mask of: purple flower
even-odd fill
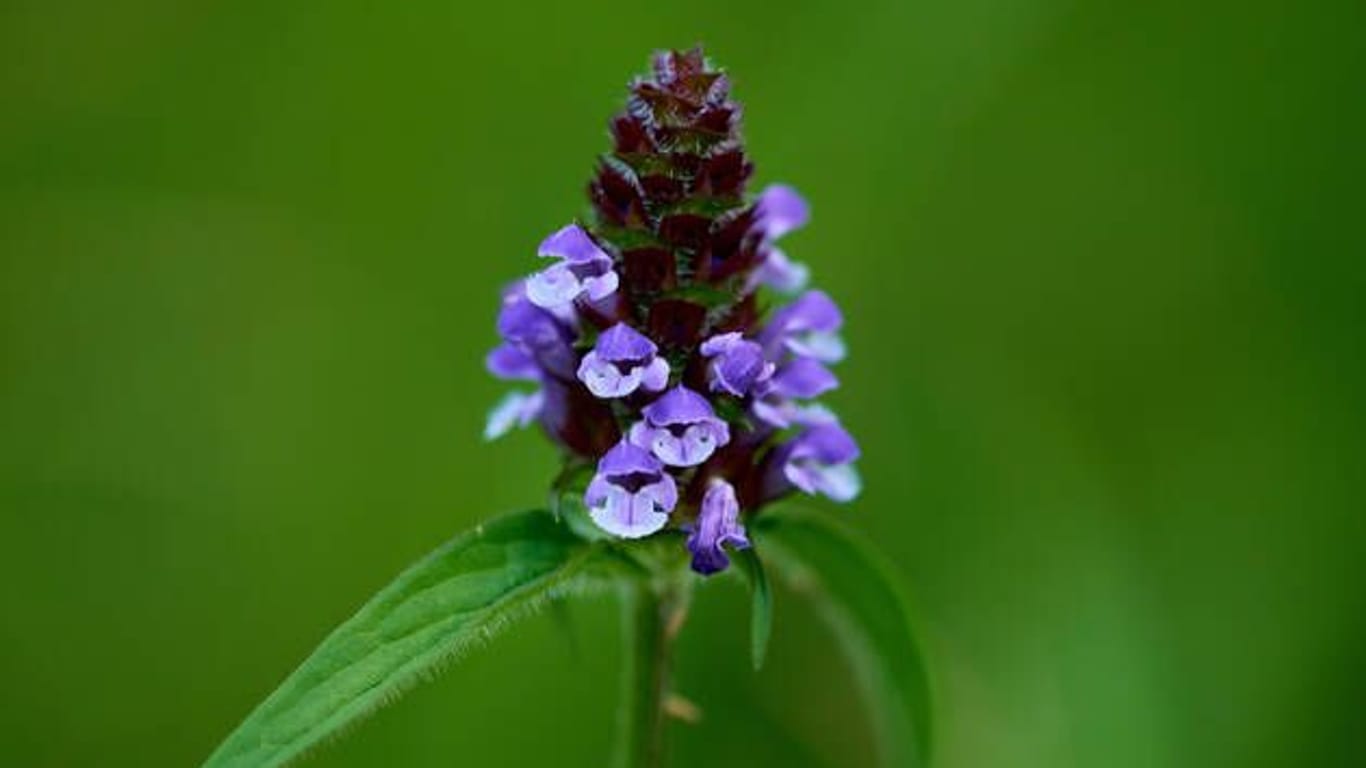
[[[662,464],[647,451],[623,440],[606,453],[598,463],[597,473],[586,490],[584,501],[594,522],[605,531],[624,538],[640,538],[658,531],[666,524],[669,514],[677,504],[678,494],[674,479],[665,472]]]
[[[772,184],[765,188],[756,202],[756,216],[759,227],[766,238],[771,240],[779,238],[791,231],[805,226],[809,219],[809,205],[793,187],[782,184]]]
[[[810,279],[810,269],[805,265],[791,260],[784,251],[770,244],[765,250],[763,258],[750,277],[748,288],[752,290],[759,285],[766,285],[781,293],[794,294],[806,288]]]
[[[543,373],[562,378],[572,378],[577,360],[572,347],[574,334],[563,318],[533,303],[524,295],[523,283],[519,281],[507,289],[497,320],[497,329],[505,344],[490,353],[487,364],[491,372],[502,378],[532,378],[533,363]]]
[[[487,354],[486,366],[493,375],[503,380],[521,380],[545,383],[548,377],[563,376],[571,370],[575,359],[572,347],[572,332],[563,319],[546,310],[531,304],[525,295],[524,282],[518,281],[505,289],[497,325],[504,342]],[[508,392],[488,414],[484,434],[485,440],[498,439],[516,426],[524,427],[543,412],[545,401],[544,390],[532,392]]]
[[[838,502],[846,502],[856,497],[861,490],[861,479],[852,464],[859,456],[859,449],[852,437],[838,423],[826,422],[807,427],[792,440],[778,449],[774,468],[782,477],[770,477],[770,495],[781,494],[781,486],[789,484],[809,494],[822,494]]]
[[[619,277],[613,269],[613,259],[594,243],[579,225],[571,224],[547,237],[539,246],[538,253],[541,257],[560,259],[557,263],[531,276],[526,282],[526,293],[531,302],[541,307],[552,308],[569,304],[582,294],[595,301],[613,294],[618,287]]]
[[[633,443],[649,450],[666,465],[677,467],[691,467],[705,462],[717,448],[729,442],[730,436],[727,423],[716,416],[710,403],[701,395],[680,385],[669,390],[658,399],[643,409],[644,420],[635,424],[630,430],[629,439]]]
[[[807,357],[795,357],[784,364],[771,379],[763,383],[759,391],[760,397],[754,402],[753,410],[756,417],[775,427],[784,428],[802,420],[802,406],[795,404],[793,400],[810,400],[838,387],[838,380],[828,368],[817,360]]]
[[[725,480],[713,479],[703,499],[697,522],[692,529],[686,543],[692,555],[691,568],[704,576],[725,570],[731,563],[722,546],[727,545],[735,549],[745,549],[751,546],[739,518],[739,507],[734,488]]]
[[[810,270],[789,258],[780,244],[810,220],[810,206],[792,186],[773,184],[755,196],[749,189],[754,167],[740,135],[741,106],[731,99],[729,79],[697,49],[660,53],[654,72],[633,81],[627,106],[610,120],[611,145],[596,164],[588,188],[591,219],[559,229],[539,244],[540,270],[506,290],[497,323],[502,343],[487,355],[486,368],[499,379],[533,383],[507,395],[490,414],[484,434],[490,439],[534,420],[572,464],[592,462],[598,468],[583,497],[594,523],[615,536],[638,539],[667,527],[671,515],[685,521],[693,569],[705,575],[726,569],[738,549],[750,546],[741,517],[759,513],[761,504],[801,491],[847,500],[858,494],[857,446],[819,399],[840,384],[830,368],[845,355],[841,311],[825,293],[806,290]],[[787,305],[770,309],[757,292],[793,294]]]
[[[756,225],[764,240],[763,259],[750,277],[749,285],[750,289],[762,284],[784,293],[794,293],[804,289],[809,279],[809,269],[804,265],[792,261],[773,242],[785,234],[805,225],[809,219],[809,207],[803,198],[790,186],[775,184],[766,188],[756,203]]]
[[[595,396],[603,399],[624,397],[642,387],[649,391],[660,391],[668,384],[669,364],[657,354],[657,346],[649,339],[624,323],[618,323],[602,333],[597,339],[594,349],[585,355],[577,371],[578,377]]]
[[[832,390],[838,386],[838,381],[832,372],[820,362],[810,357],[797,357],[784,364],[767,383],[766,389],[781,396],[802,399],[811,399]]]
[[[738,397],[745,397],[758,385],[768,380],[774,372],[774,365],[765,358],[762,347],[756,342],[745,340],[739,331],[714,336],[704,342],[700,348],[701,355],[709,359],[707,370],[711,391],[723,391]]]
[[[509,343],[504,343],[490,351],[486,359],[486,366],[490,373],[500,379],[537,381],[541,380],[541,369],[532,356],[523,350]]]
[[[768,400],[756,400],[753,405],[753,414],[759,419],[769,425],[780,429],[796,425],[801,426],[808,426],[831,423],[838,423],[838,418],[830,409],[818,403],[804,403],[792,400],[770,399]]]
[[[814,290],[805,293],[793,302],[775,312],[758,339],[768,355],[775,357],[785,350],[793,354],[827,363],[839,362],[846,355],[846,347],[838,332],[843,323],[842,313],[830,297],[822,291]]]

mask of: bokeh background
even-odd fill
[[[481,445],[482,416],[502,390],[482,372],[499,285],[533,268],[538,239],[585,209],[582,190],[624,86],[656,47],[704,42],[734,76],[760,181],[788,180],[812,199],[814,223],[785,244],[846,307],[852,353],[833,403],[865,446],[866,495],[839,514],[877,539],[912,593],[936,677],[938,766],[1359,766],[1366,687],[1366,534],[1363,477],[1364,35],[1360,2],[1098,3],[1071,0],[613,3],[331,3],[9,0],[0,13],[0,764],[19,766],[193,766],[335,625],[408,562],[490,514],[540,504],[556,457],[533,432]],[[530,620],[317,755],[315,765],[603,765],[610,742],[617,668],[616,607],[604,598]],[[833,640],[801,602],[780,593],[770,665],[749,671],[744,589],[726,580],[705,590],[682,642],[679,687],[704,709],[704,724],[673,731],[678,765],[862,766],[871,759],[864,715]]]

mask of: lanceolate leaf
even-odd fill
[[[540,602],[588,583],[598,549],[581,541],[547,512],[537,511],[502,517],[454,539],[405,571],[337,629],[231,734],[208,760],[205,768],[277,766],[289,761],[398,696],[474,643],[485,640],[509,621],[526,613]]]
[[[748,548],[735,553],[735,559],[744,573],[750,587],[752,596],[751,621],[751,649],[753,665],[756,670],[761,669],[765,660],[771,634],[772,620],[772,602],[771,591],[762,561],[753,548]]]
[[[925,766],[930,750],[929,687],[925,665],[912,631],[907,607],[885,563],[865,544],[828,516],[785,508],[760,517],[754,526],[767,560],[784,581],[813,600],[820,614],[831,624],[848,655],[860,683],[868,698],[868,708],[878,740],[884,766]]]

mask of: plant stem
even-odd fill
[[[686,616],[689,596],[686,582],[653,583],[649,580],[639,580],[625,589],[623,617],[623,656],[625,663],[623,678],[622,703],[618,724],[619,734],[618,752],[615,763],[618,768],[665,768],[666,755],[664,734],[667,720],[665,706],[669,694],[673,644]]]

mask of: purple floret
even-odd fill
[[[669,367],[666,361],[657,356],[657,346],[648,338],[624,323],[619,323],[600,334],[593,350],[585,355],[578,369],[578,377],[595,396],[606,399],[624,397],[640,388],[654,392],[662,390],[668,383]]]
[[[728,424],[716,416],[711,404],[705,397],[680,385],[668,391],[658,399],[643,409],[644,420],[634,425],[630,431],[630,442],[649,450],[664,464],[675,467],[691,467],[705,462],[718,448],[729,442],[730,437]]]
[[[709,575],[726,569],[731,562],[723,547],[728,546],[734,549],[746,549],[751,545],[739,520],[739,506],[734,488],[724,480],[717,479],[712,481],[703,499],[697,523],[692,527],[687,543],[688,548],[692,554],[691,568],[702,575]]]
[[[594,522],[605,531],[624,538],[639,538],[661,530],[678,500],[675,480],[665,472],[662,463],[643,449],[624,441],[607,452],[599,462],[596,474],[586,491],[584,501]]]

